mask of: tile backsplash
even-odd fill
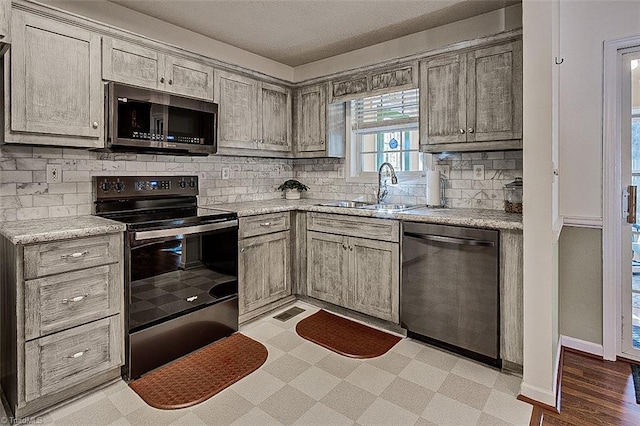
[[[344,159],[276,159],[224,156],[194,157],[146,154],[129,154],[92,152],[82,149],[5,145],[0,148],[0,221],[9,221],[91,214],[93,201],[91,178],[96,175],[165,175],[198,174],[200,181],[199,205],[281,198],[283,194],[275,188],[287,179],[296,178],[311,187],[305,197],[332,200],[357,198],[371,200],[375,198],[377,183],[353,183],[344,178],[345,163]],[[449,178],[446,185],[445,198],[447,206],[456,207],[503,209],[503,185],[522,175],[522,151],[505,151],[499,152],[442,154],[434,156],[434,163],[449,168]],[[409,181],[401,181],[396,185],[389,185],[388,201],[421,204],[426,203],[426,183],[424,177]],[[46,164],[59,164],[62,171],[61,183],[46,184]],[[474,180],[473,169],[475,165],[484,165],[484,179]],[[222,180],[222,168],[229,168],[230,179]]]

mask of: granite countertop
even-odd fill
[[[96,216],[87,215],[81,216],[67,217],[21,221],[4,222],[0,224],[0,234],[5,237],[14,244],[27,244],[38,243],[57,240],[84,237],[118,232],[122,232],[126,229],[125,224]]]
[[[317,204],[330,202],[330,200],[306,199],[295,200],[276,199],[270,200],[210,205],[205,207],[233,211],[237,213],[239,217],[296,210],[341,214],[356,216],[371,217],[430,223],[445,224],[509,230],[522,230],[522,214],[508,213],[497,210],[450,208],[433,208],[421,207],[395,212],[385,212],[363,209],[323,206]]]

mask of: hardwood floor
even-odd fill
[[[532,416],[532,425],[552,426],[557,425],[573,425],[577,426],[594,425],[640,425],[640,405],[636,404],[634,387],[630,364],[624,361],[609,362],[565,349],[563,355],[560,414],[535,407]],[[539,413],[542,417],[542,423],[539,422]]]

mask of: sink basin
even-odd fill
[[[382,211],[401,211],[417,207],[417,206],[405,204],[369,204],[371,205],[366,205],[359,208],[368,209]]]
[[[390,212],[401,211],[417,207],[417,206],[406,204],[384,204],[386,203],[376,204],[358,201],[347,201],[341,200],[339,201],[335,201],[327,202],[319,204],[320,206],[349,208],[364,209],[382,211]]]
[[[363,208],[363,207],[371,205],[372,204],[364,202],[356,201],[330,201],[332,202],[328,202],[319,204],[321,206],[333,207],[356,208]]]

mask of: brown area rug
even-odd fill
[[[266,361],[268,353],[264,345],[240,333],[236,333],[231,336],[216,342],[156,370],[130,383],[129,386],[150,406],[161,409],[177,409],[191,406],[206,400],[257,369]]]
[[[297,333],[305,339],[345,356],[356,358],[371,358],[381,356],[399,342],[401,338],[390,334],[330,313],[322,310],[300,321],[296,326]]]

